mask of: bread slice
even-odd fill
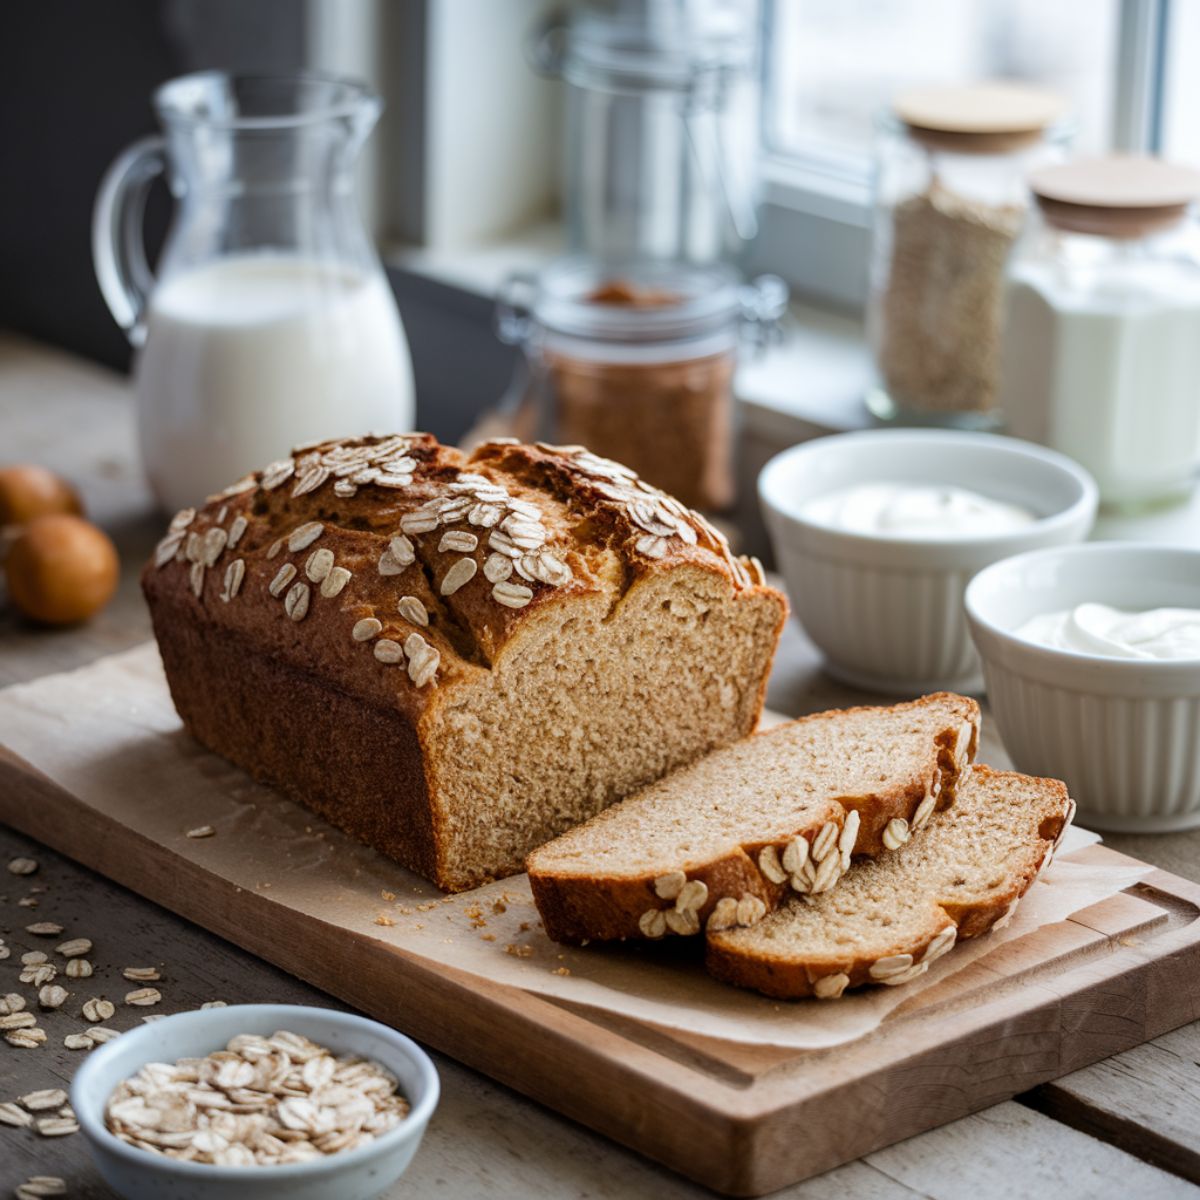
[[[659,937],[754,923],[794,891],[825,893],[849,866],[852,854],[873,855],[901,844],[953,797],[960,770],[975,756],[981,714],[974,700],[944,693],[891,707],[836,710],[807,717],[736,742],[647,787],[530,854],[526,864],[535,901],[549,937],[562,942]]]
[[[838,998],[846,989],[871,984],[899,985],[916,978],[960,940],[979,935],[1009,919],[1018,902],[1049,863],[1073,816],[1074,806],[1063,783],[975,766],[960,781],[955,805],[933,815],[926,829],[896,852],[855,866],[835,891],[789,902],[752,928],[709,934],[706,966],[716,978],[781,998]]]

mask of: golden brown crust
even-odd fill
[[[891,985],[918,977],[930,963],[950,949],[958,941],[976,937],[1006,923],[1033,883],[1049,865],[1074,815],[1075,805],[1062,782],[1048,779],[1034,781],[1053,794],[1056,812],[1050,820],[1043,822],[1020,862],[1010,866],[1004,887],[994,890],[985,902],[961,904],[930,896],[928,921],[919,937],[897,941],[887,948],[887,956],[910,956],[912,967],[891,975]],[[706,938],[706,968],[715,978],[732,985],[753,989],[777,999],[796,999],[808,997],[837,998],[844,992],[863,986],[884,985],[885,980],[871,973],[879,958],[856,956],[837,963],[810,961],[782,950],[771,954],[758,948],[751,954],[733,940],[717,935]],[[1001,782],[1015,773],[995,771],[977,764],[971,770],[979,780]]]
[[[884,849],[883,834],[889,823],[898,819],[909,825],[930,795],[939,809],[952,803],[961,769],[972,760],[978,745],[980,710],[975,700],[942,692],[913,702],[922,708],[948,704],[954,717],[935,735],[927,767],[920,775],[867,795],[831,797],[826,809],[786,838],[749,842],[710,862],[677,864],[672,869],[684,870],[688,879],[703,882],[708,897],[696,912],[702,929],[722,898],[759,898],[769,913],[793,892],[788,880],[774,882],[763,873],[759,858],[768,845],[781,857],[791,839],[800,836],[812,844],[826,823],[834,823],[840,836],[849,812],[858,812],[858,828],[853,850],[855,856],[875,856]],[[610,877],[561,872],[553,866],[554,842],[530,855],[526,864],[533,896],[548,937],[570,945],[590,941],[647,938],[641,919],[649,911],[671,908],[655,890],[660,873]],[[849,713],[883,713],[888,709],[867,706],[846,710],[833,710],[800,719],[808,723],[839,720]],[[753,733],[753,739],[767,739],[785,733],[787,726]],[[960,745],[963,722],[972,728],[967,746]]]
[[[179,513],[141,576],[174,696],[186,724],[206,745],[317,808],[336,823],[449,888],[474,886],[489,872],[448,872],[443,865],[450,832],[437,784],[438,720],[466,690],[478,687],[543,615],[589,598],[615,607],[638,581],[691,564],[726,582],[734,596],[768,596],[778,605],[777,637],[787,613],[783,597],[763,584],[760,567],[733,557],[718,530],[622,468],[578,449],[486,442],[469,457],[423,433],[322,443],[304,448],[235,484],[194,512]],[[331,743],[320,764],[305,766],[308,741],[318,727]],[[353,765],[354,778],[338,791],[338,762]],[[758,678],[746,681],[762,702],[769,660]],[[271,744],[257,744],[253,730],[270,724]],[[342,724],[326,728],[325,716],[336,709]],[[241,687],[242,677],[258,681],[258,691]],[[246,666],[239,677],[232,647]]]

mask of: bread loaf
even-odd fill
[[[756,725],[786,606],[754,561],[736,558],[718,530],[626,469],[578,448],[489,441],[469,457],[420,434],[324,443],[300,449],[174,519],[142,578],[173,699],[187,729],[202,743],[305,803],[341,827],[447,889],[460,890],[519,871],[529,851],[652,780],[748,733]]]
[[[852,856],[873,855],[902,843],[953,798],[960,770],[975,756],[980,716],[978,705],[968,698],[945,693],[890,707],[838,710],[807,717],[745,739],[654,783],[531,854],[527,864],[532,891],[548,936],[566,942],[687,934],[753,924],[792,893],[825,894],[849,867]]]
[[[835,892],[789,902],[752,928],[709,933],[706,966],[716,978],[781,998],[838,998],[846,989],[872,984],[897,986],[917,978],[960,940],[975,937],[1006,921],[1039,874],[1048,866],[1075,810],[1063,783],[975,766],[960,783],[955,805],[933,815],[926,828],[896,852],[855,865]]]

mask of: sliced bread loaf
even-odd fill
[[[978,705],[971,699],[944,693],[887,708],[861,708],[820,713],[758,734],[720,750],[642,790],[530,854],[526,864],[535,901],[549,937],[564,942],[658,937],[754,924],[792,892],[821,894],[833,886],[855,855],[872,855],[900,845],[953,797],[960,771],[975,756],[980,718]]]
[[[1017,903],[1051,859],[1075,810],[1063,783],[975,766],[960,781],[954,806],[933,814],[926,829],[895,853],[856,865],[833,894],[812,895],[787,903],[753,928],[710,933],[707,944],[707,967],[716,978],[781,998],[838,998],[848,988],[869,984],[898,985],[916,978],[961,939],[975,937],[1008,920]]]

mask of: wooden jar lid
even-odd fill
[[[1079,160],[1042,169],[1031,174],[1030,187],[1047,220],[1058,228],[1116,238],[1134,238],[1171,227],[1183,219],[1190,205],[1200,196],[1200,172],[1152,157],[1132,155],[1114,155]]]
[[[1047,128],[1062,117],[1066,107],[1061,97],[1047,89],[1019,83],[993,82],[964,86],[911,89],[900,94],[893,100],[893,112],[918,140],[942,148],[970,153],[1000,153],[1038,141]]]

